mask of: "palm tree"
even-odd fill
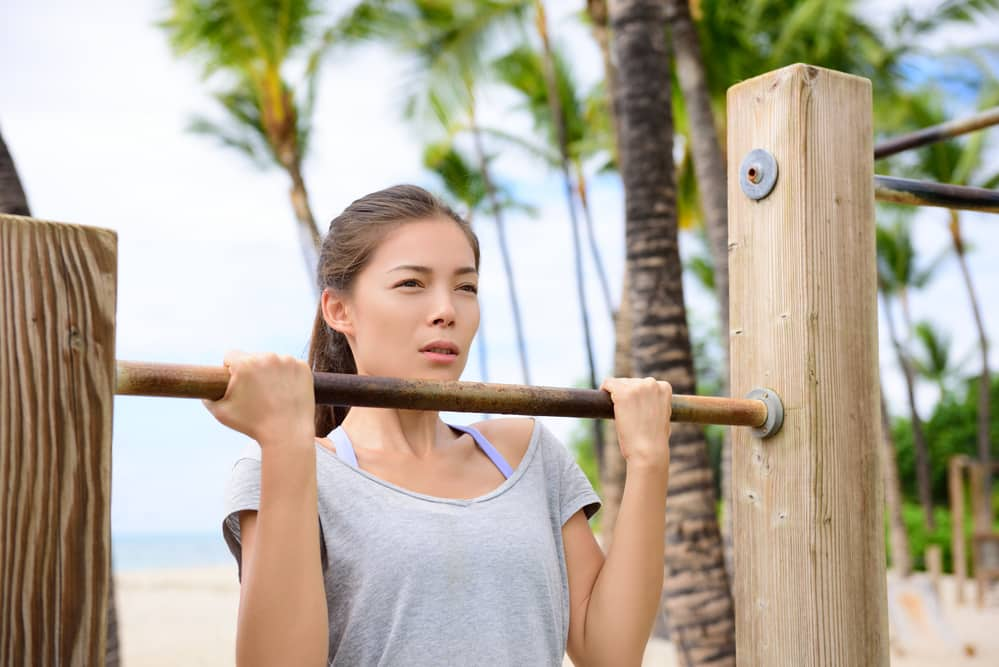
[[[696,186],[714,268],[712,286],[718,301],[720,329],[723,337],[722,393],[727,393],[728,381],[728,308],[728,253],[727,186],[725,156],[718,138],[710,91],[698,34],[692,18],[687,0],[666,0],[667,15],[675,57],[675,68],[686,111],[690,152],[696,176]]]
[[[616,99],[616,66],[611,55],[610,40],[609,12],[606,0],[586,0],[586,14],[594,39],[598,45],[601,55],[604,72],[604,88],[607,94],[603,99],[603,104],[606,115],[610,120],[611,134],[610,148],[613,164],[619,164],[618,145],[617,113],[615,109]]]
[[[469,127],[477,162],[495,224],[512,308],[524,384],[530,384],[527,350],[503,213],[478,119],[477,80],[486,69],[487,53],[496,34],[508,28],[520,30],[528,0],[483,0],[473,3],[441,2],[437,0],[363,0],[338,24],[333,33],[338,41],[349,44],[364,41],[378,41],[415,61],[416,66],[404,107],[405,115],[420,122],[431,118],[435,126],[439,123],[451,134],[459,127]]]
[[[611,142],[609,122],[602,104],[603,90],[599,88],[585,96],[580,93],[567,59],[560,49],[551,47],[551,57],[559,100],[556,111],[552,111],[550,88],[546,81],[544,57],[526,45],[520,45],[496,60],[492,65],[497,79],[523,98],[522,108],[530,115],[536,132],[546,143],[538,143],[498,128],[482,128],[486,134],[520,149],[551,168],[559,170],[565,184],[567,201],[571,201],[573,189],[581,206],[591,254],[609,318],[613,320],[615,310],[599,247],[596,240],[590,207],[584,162],[602,152],[609,151]],[[559,112],[561,129],[557,128],[552,116]],[[564,150],[559,137],[561,133],[565,134]],[[575,217],[575,207],[571,206],[570,213]]]
[[[278,3],[238,3],[221,0],[172,0],[170,16],[159,24],[167,33],[171,45],[177,55],[195,57],[203,63],[205,79],[216,73],[225,73],[231,83],[213,96],[227,113],[229,124],[223,125],[203,117],[196,117],[188,127],[191,131],[209,136],[247,156],[259,167],[279,166],[291,180],[290,195],[308,275],[315,275],[321,240],[309,202],[302,167],[307,152],[319,65],[330,44],[331,35],[329,31],[314,39],[320,4],[312,0],[289,0]],[[292,60],[304,52],[306,65],[303,80],[293,85],[285,77],[283,72]]]
[[[616,89],[616,67],[611,56],[609,14],[606,0],[586,0],[586,13],[592,33],[601,53],[604,72],[603,89],[604,95],[591,99],[590,106],[594,109],[603,108],[599,115],[606,119],[608,144],[612,165],[619,165],[619,131],[615,106],[617,98]],[[605,429],[603,461],[605,467],[601,472],[601,487],[604,497],[604,517],[601,521],[601,531],[605,544],[609,547],[619,508],[625,480],[626,466],[621,454],[614,425],[608,422]],[[633,375],[630,360],[632,333],[629,281],[626,268],[623,274],[619,305],[614,316],[615,347],[613,373],[614,377],[628,377]]]
[[[547,165],[555,167],[561,176],[569,215],[578,303],[580,310],[584,346],[588,367],[590,388],[597,389],[597,383],[589,312],[586,302],[585,285],[576,201],[578,195],[583,208],[590,245],[609,315],[613,322],[613,310],[609,288],[596,241],[586,196],[582,164],[587,129],[584,123],[584,109],[565,59],[551,47],[542,6],[538,8],[538,23],[547,51],[539,54],[526,45],[521,45],[497,60],[494,65],[498,78],[522,96],[525,101],[523,105],[533,118],[535,128],[554,148],[536,147],[501,130],[493,133],[512,141],[544,159]],[[593,420],[593,443],[598,470],[603,471],[603,425],[600,420]]]
[[[711,285],[716,297],[723,355],[719,375],[721,379],[720,395],[727,395],[729,391],[729,338],[727,183],[725,156],[719,141],[709,86],[698,34],[691,15],[688,0],[666,0],[666,10],[675,56],[675,68],[687,116],[688,147],[696,174],[696,187],[713,266]],[[722,529],[726,568],[731,578],[734,574],[734,563],[731,496],[731,428],[726,428],[723,432],[720,470],[723,511]]]
[[[942,397],[950,391],[955,381],[963,374],[961,369],[965,366],[967,359],[957,362],[952,359],[952,337],[927,319],[916,323],[914,330],[916,347],[912,352],[913,367],[920,377],[936,384]]]
[[[890,337],[906,382],[907,394],[912,423],[916,464],[918,494],[923,507],[925,524],[928,529],[935,529],[930,483],[930,464],[927,444],[922,422],[916,404],[916,378],[909,352],[912,329],[908,295],[911,289],[924,287],[929,281],[939,263],[939,259],[923,269],[917,268],[915,252],[909,225],[897,217],[891,225],[879,225],[877,231],[877,250],[878,284]],[[892,306],[896,299],[900,304],[908,331],[904,342],[897,336]]]
[[[13,160],[3,139],[0,134],[0,213],[29,216],[30,212],[27,200]]]
[[[1,134],[0,135],[0,214],[31,216],[30,208],[13,159]],[[107,622],[107,632],[105,656],[105,667],[117,667],[119,663],[119,636],[114,588],[113,561],[109,561],[110,574],[108,578]]]
[[[610,4],[610,23],[614,26],[613,49],[618,68],[616,108],[618,115],[621,164],[626,210],[626,259],[633,316],[632,372],[637,376],[653,376],[669,381],[677,393],[693,393],[695,386],[692,355],[686,319],[678,244],[675,179],[672,155],[673,133],[670,94],[670,59],[663,33],[663,3],[656,0],[623,0]],[[671,437],[670,501],[667,505],[664,592],[669,634],[684,665],[734,664],[735,654],[733,605],[715,513],[715,495],[703,431],[694,425],[674,424]]]

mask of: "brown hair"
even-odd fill
[[[318,289],[331,288],[342,294],[349,294],[357,277],[385,236],[402,224],[413,221],[440,218],[454,221],[466,235],[473,250],[477,271],[480,258],[479,242],[469,223],[444,202],[423,188],[406,184],[394,186],[368,194],[352,202],[342,213],[332,220],[322,243],[317,270]],[[325,321],[320,297],[308,352],[308,362],[314,372],[357,373],[357,367],[345,335],[331,328]],[[316,436],[325,437],[343,421],[350,408],[346,406],[317,405],[315,415]]]

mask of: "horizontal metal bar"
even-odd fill
[[[347,374],[314,372],[315,396],[318,404],[484,413],[591,418],[614,418],[613,404],[609,394],[600,390],[454,381],[417,380]],[[229,370],[223,367],[154,363],[118,360],[116,394],[219,400],[224,396],[229,380]],[[767,422],[767,406],[763,400],[681,395],[672,396],[672,422],[762,427]]]
[[[875,175],[875,198],[880,201],[921,206],[942,207],[952,209],[981,211],[999,214],[999,191],[967,186],[959,186],[918,180]]]
[[[995,107],[965,118],[947,122],[932,126],[887,140],[877,144],[874,150],[874,159],[881,159],[904,151],[958,136],[970,132],[999,124],[999,107]]]

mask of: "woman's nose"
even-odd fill
[[[433,324],[437,325],[442,323],[446,326],[451,326],[455,323],[456,311],[452,298],[449,293],[438,298],[435,309],[432,316]]]

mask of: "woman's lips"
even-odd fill
[[[457,360],[458,356],[457,354],[450,354],[428,351],[424,351],[420,353],[431,361],[441,363],[452,363]]]

